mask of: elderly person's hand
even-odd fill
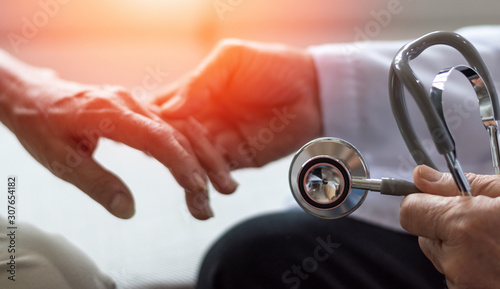
[[[449,288],[498,288],[500,283],[500,177],[469,174],[467,176],[471,185],[472,194],[476,197],[466,197],[460,196],[451,175],[438,172],[426,166],[418,166],[414,172],[414,182],[423,193],[406,196],[401,205],[401,213],[400,217],[401,225],[409,232],[419,236],[419,243],[422,250],[440,272],[446,276]]]
[[[144,152],[154,157],[169,169],[177,181],[185,190],[188,207],[193,216],[199,219],[208,219],[212,214],[208,201],[206,170],[200,164],[188,140],[174,128],[138,103],[128,92],[116,87],[87,85],[61,80],[51,71],[32,67],[20,62],[0,50],[0,119],[16,136],[29,153],[39,162],[57,176],[75,185],[117,217],[130,218],[134,213],[134,203],[130,191],[120,179],[97,163],[92,156],[99,138],[103,137],[120,142]],[[213,166],[208,169],[227,173],[225,162],[215,151],[208,155]],[[199,140],[204,140],[204,136],[199,136]]]
[[[151,102],[157,113],[169,121],[191,116],[200,122],[219,149],[226,157],[231,169],[246,167],[258,167],[291,153],[304,143],[322,134],[322,124],[315,67],[311,55],[306,51],[278,44],[266,44],[237,40],[225,40],[219,44],[201,65],[184,79],[168,88]]]

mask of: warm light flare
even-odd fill
[[[131,13],[136,15],[140,15],[146,19],[159,16],[165,19],[172,17],[174,17],[178,19],[187,16],[192,15],[193,11],[199,11],[204,5],[203,1],[195,0],[125,0],[127,1],[119,0],[115,0],[110,2],[114,9],[120,10],[128,14]]]

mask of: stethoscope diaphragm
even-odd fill
[[[337,138],[321,138],[312,141],[303,146],[294,156],[292,162],[289,173],[290,186],[294,197],[300,206],[307,212],[317,217],[329,219],[344,217],[358,208],[366,197],[367,189],[352,188],[352,178],[369,178],[369,173],[365,162],[358,150],[348,142]]]

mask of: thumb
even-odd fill
[[[90,157],[82,157],[78,163],[75,163],[70,166],[66,166],[66,170],[56,173],[57,176],[74,185],[100,204],[112,214],[120,218],[127,219],[132,217],[135,213],[134,202],[133,198],[129,190],[119,178],[103,168]]]
[[[196,113],[206,106],[211,98],[222,94],[227,87],[231,76],[234,74],[234,70],[237,66],[242,50],[242,45],[241,41],[233,40],[225,40],[220,43],[200,65],[188,79],[184,86],[179,89],[169,100],[162,105],[160,109],[162,116],[168,118],[183,118]]]
[[[210,97],[210,92],[207,84],[203,82],[203,79],[194,79],[181,90],[169,98],[170,99],[160,106],[160,113],[162,117],[169,118],[185,118],[195,114],[208,104]]]
[[[162,117],[169,118],[185,118],[194,115],[205,107],[209,103],[211,96],[219,93],[226,84],[227,79],[222,72],[223,68],[218,65],[217,56],[212,60],[208,60],[197,69],[197,70],[187,81],[181,88],[176,90],[167,101],[160,106],[160,112]]]
[[[451,174],[447,173],[442,173],[426,166],[418,166],[414,171],[413,177],[415,185],[423,192],[431,194],[447,196],[455,196],[460,194]],[[484,195],[492,197],[496,197],[500,196],[500,176],[494,175],[480,175],[469,173],[467,173],[466,176],[470,184],[472,195]]]
[[[451,175],[447,173],[443,173],[425,165],[422,165],[415,168],[413,175],[414,183],[422,192],[436,195],[451,196],[461,195],[460,194],[456,185]]]

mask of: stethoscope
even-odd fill
[[[404,96],[404,87],[408,89],[424,117],[428,129],[438,152],[444,157],[450,172],[461,194],[465,196],[471,196],[469,184],[456,156],[455,142],[445,119],[442,102],[442,95],[448,78],[453,71],[458,71],[466,77],[474,89],[478,100],[482,122],[489,134],[492,158],[496,172],[500,175],[500,156],[496,115],[500,115],[498,97],[491,77],[477,50],[470,42],[458,34],[450,32],[433,32],[405,45],[396,55],[391,66],[389,78],[389,87],[391,107],[400,131],[411,154],[417,164],[423,164],[438,169],[418,138],[409,117]],[[420,192],[412,182],[392,178],[370,179],[367,165],[360,152],[351,144],[344,140],[336,138],[320,138],[305,144],[293,157],[289,172],[290,187],[294,197],[300,206],[307,212],[317,217],[331,219],[343,217],[353,212],[363,203],[368,191],[376,191],[386,195],[396,195],[401,196]],[[460,65],[444,69],[438,73],[428,94],[421,81],[411,68],[409,62],[417,57],[428,48],[436,45],[449,45],[462,54],[470,65]]]

